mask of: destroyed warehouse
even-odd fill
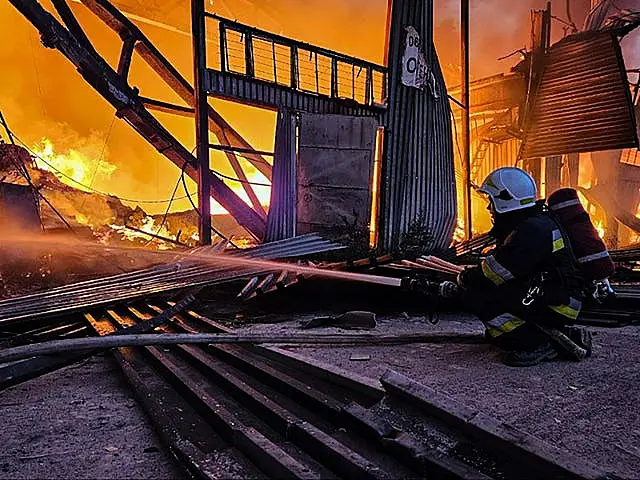
[[[635,0],[522,1],[494,0],[214,0],[0,0],[0,21],[6,34],[0,53],[0,403],[6,423],[0,476],[8,478],[77,477],[320,478],[632,478],[640,468],[640,417],[630,405],[638,396],[640,277],[640,4]],[[580,298],[548,303],[549,308],[571,318],[567,325],[532,325],[549,351],[527,350],[513,362],[495,352],[498,337],[533,322],[500,311],[486,319],[471,306],[474,274],[489,292],[518,276],[499,250],[515,240],[517,227],[501,233],[497,217],[526,209],[551,222],[549,253],[566,252],[571,271],[581,275]],[[549,271],[541,270],[517,299],[518,309],[543,300],[550,289]],[[527,182],[528,194],[520,196],[499,175]],[[524,257],[535,257],[537,237],[531,233]],[[571,223],[562,223],[567,206],[578,212]],[[598,260],[606,273],[584,274]],[[481,293],[475,299],[492,305],[494,299]]]

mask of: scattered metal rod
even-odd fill
[[[519,463],[522,478],[591,479],[593,480],[611,478],[606,472],[584,460],[580,459],[514,427],[498,420],[482,412],[474,410],[403,375],[389,370],[381,377],[381,383],[388,393],[407,400],[431,416],[444,421],[447,426],[468,435],[488,450]]]
[[[85,281],[59,287],[46,291],[6,300],[0,302],[0,310],[5,311],[6,307],[14,304],[19,301],[25,301],[30,302],[34,299],[45,297],[60,293],[90,288],[103,288],[119,281],[136,281],[167,275],[172,275],[200,268],[204,271],[214,272],[218,267],[196,260],[197,256],[188,254],[180,257],[180,261],[128,273],[119,274],[108,277]],[[306,235],[293,242],[289,240],[267,244],[240,252],[239,256],[255,258],[278,258],[281,254],[285,257],[290,256],[311,254],[344,247],[335,243],[327,241],[316,235]],[[205,256],[208,252],[216,253],[215,247],[208,247],[200,249],[194,249],[192,253]]]
[[[201,334],[146,334],[116,335],[100,337],[59,340],[15,347],[0,351],[0,362],[7,362],[40,355],[49,355],[64,352],[102,348],[160,345],[195,344],[302,344],[325,345],[397,345],[402,344],[425,343],[479,344],[487,342],[484,336],[472,334],[409,334],[391,335],[387,334],[311,335],[283,335],[199,333]]]
[[[328,371],[309,358],[295,361],[274,347],[247,345],[210,344],[206,346],[177,345],[171,348],[144,347],[127,351],[126,359],[116,350],[115,355],[128,377],[135,372],[133,386],[160,431],[177,433],[167,440],[173,450],[175,438],[187,440],[207,452],[214,441],[216,450],[230,451],[243,462],[234,468],[255,468],[257,472],[243,470],[243,477],[260,476],[307,478],[521,478],[525,479],[554,478],[604,478],[599,472],[570,455],[493,418],[476,412],[437,392],[425,393],[423,386],[387,375],[382,378],[384,389],[335,371]],[[137,305],[121,315],[100,315],[107,333],[163,310]],[[214,322],[187,310],[164,329],[195,331],[218,328]],[[197,451],[184,454],[178,459],[189,468],[204,463]],[[426,437],[419,434],[425,429],[435,434]],[[165,415],[170,411],[180,411],[180,416]],[[369,392],[362,398],[361,388]]]
[[[127,274],[121,274],[102,279],[87,281],[26,296],[11,299],[0,302],[0,324],[5,325],[21,321],[38,319],[56,316],[98,306],[103,306],[152,295],[176,291],[186,287],[202,285],[213,285],[255,275],[273,270],[279,271],[283,266],[274,263],[272,267],[252,261],[284,257],[302,256],[342,248],[341,245],[323,239],[317,235],[307,235],[296,239],[274,242],[278,245],[264,245],[239,254],[244,258],[243,262],[233,261],[234,256],[209,257],[206,253],[214,250],[200,249],[195,253],[183,256],[181,261]]]

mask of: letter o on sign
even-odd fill
[[[416,71],[417,67],[417,59],[414,57],[412,57],[408,59],[406,64],[406,68],[409,73],[413,73]]]

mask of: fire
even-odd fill
[[[599,220],[595,222],[594,226],[600,238],[603,239],[605,235],[605,231],[604,226],[602,220]]]
[[[64,184],[87,191],[97,176],[109,178],[115,171],[117,167],[102,158],[97,158],[91,159],[78,150],[70,149],[65,153],[56,152],[53,142],[46,137],[41,140],[39,144],[32,147],[31,149],[34,154],[36,166],[40,169],[54,173]]]
[[[117,167],[98,155],[98,158],[91,158],[92,154],[103,149],[97,146],[84,151],[71,148],[62,154],[51,139],[45,137],[37,144],[31,147],[36,165],[39,169],[53,173],[64,183],[72,187],[91,192],[91,185],[98,177],[103,184],[107,180],[107,186],[111,185],[110,179]],[[257,170],[251,169],[246,173],[249,181],[256,184],[253,188],[261,204],[266,207],[270,204],[270,187],[266,186],[268,182]],[[246,203],[250,205],[249,199],[240,183],[229,180],[225,180],[232,190],[242,198]],[[211,197],[211,214],[227,214],[226,210]],[[86,217],[82,219],[75,219],[82,224],[88,224]],[[154,234],[156,230],[146,230],[146,224],[144,230]],[[197,195],[193,195],[193,200],[196,200]],[[109,187],[107,191],[113,191]]]
[[[155,236],[159,236],[167,238],[172,238],[175,236],[167,229],[166,224],[161,226],[156,224],[154,218],[147,216],[142,221],[142,225],[136,228],[139,230],[149,233],[150,235],[130,229],[125,226],[113,225],[109,225],[113,230],[120,233],[122,240],[139,241],[147,241],[152,240]],[[168,250],[173,248],[172,244],[156,239],[153,244],[160,250]]]
[[[459,217],[457,220],[457,224],[455,229],[454,232],[453,239],[454,243],[458,243],[464,241],[466,236],[464,220],[463,219]]]

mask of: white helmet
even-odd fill
[[[523,170],[512,167],[504,167],[496,170],[489,175],[484,181],[479,191],[489,196],[497,213],[504,213],[530,207],[534,205],[537,197],[537,190],[535,182],[531,176]]]

